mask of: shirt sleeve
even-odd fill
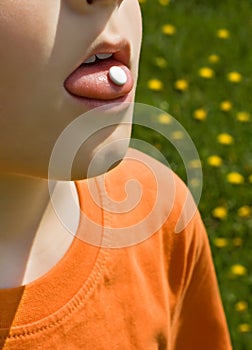
[[[232,349],[230,338],[219,290],[207,233],[197,210],[195,216],[183,232],[178,233],[179,249],[182,249],[179,255],[183,264],[181,281],[180,295],[177,299],[176,311],[174,317],[174,335],[173,340],[174,344],[173,348],[177,350],[228,350]],[[176,260],[172,265],[176,272]],[[179,267],[181,262],[177,261]]]

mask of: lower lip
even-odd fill
[[[134,99],[134,93],[133,89],[127,94],[121,97],[115,99],[109,100],[104,100],[94,99],[83,97],[77,96],[72,94],[65,89],[66,94],[71,98],[71,100],[83,107],[84,107],[86,112],[87,111],[97,108],[102,107],[107,110],[111,110],[112,109],[118,111],[124,110],[124,109],[128,108],[129,103],[132,103]]]

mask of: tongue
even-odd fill
[[[93,64],[83,64],[78,68],[66,79],[65,83],[65,87],[67,91],[76,96],[89,98],[94,99],[99,99],[106,100],[115,99],[123,96],[129,93],[133,87],[133,79],[130,70],[124,65],[120,62],[112,58],[104,60],[99,60]],[[109,69],[113,66],[118,66],[123,69],[127,76],[127,81],[124,85],[120,86],[115,84],[109,77]]]

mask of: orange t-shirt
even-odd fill
[[[82,213],[76,237],[68,251],[58,264],[42,277],[27,285],[16,288],[0,290],[0,348],[5,350],[16,349],[21,350],[54,349],[131,350],[135,349],[152,350],[160,349],[175,350],[231,350],[231,344],[218,288],[207,236],[199,214],[194,205],[186,187],[173,172],[160,163],[137,151],[130,150],[123,162],[106,175],[76,183]]]

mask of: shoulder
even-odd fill
[[[146,213],[146,206],[149,211],[148,215],[163,224],[168,220],[169,222],[169,227],[172,227],[173,231],[177,233],[182,231],[186,227],[197,212],[197,208],[192,196],[187,186],[170,168],[146,154],[134,149],[129,149],[123,161],[113,170],[106,174],[106,179],[107,189],[112,197],[121,198],[126,194],[128,200],[132,197],[132,201],[136,200],[138,204]]]
[[[125,157],[119,165],[105,174],[93,179],[82,181],[79,185],[79,189],[81,193],[82,202],[86,203],[88,197],[91,201],[86,210],[93,217],[98,210],[103,216],[102,220],[108,229],[113,232],[114,237],[121,237],[115,245],[127,246],[144,241],[152,236],[156,233],[164,239],[182,242],[190,244],[195,226],[201,221],[195,204],[191,194],[184,182],[169,168],[160,162],[149,156],[135,149],[129,149]],[[127,242],[121,243],[127,236]]]

